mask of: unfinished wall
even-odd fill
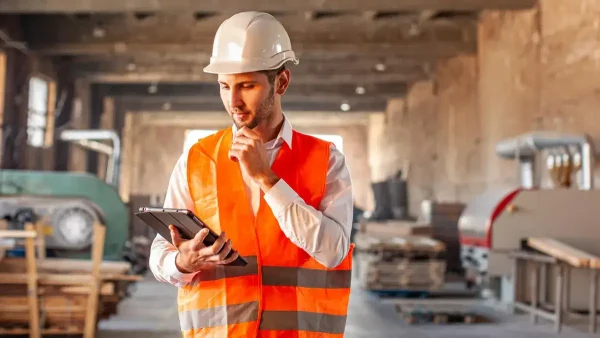
[[[515,184],[518,172],[515,163],[499,158],[494,151],[495,143],[501,140],[531,131],[534,126],[534,120],[539,115],[540,85],[538,73],[539,61],[539,16],[536,10],[513,12],[485,12],[481,17],[478,33],[479,55],[479,105],[483,134],[482,143],[485,161],[486,178],[488,185]]]
[[[518,167],[514,161],[500,158],[494,149],[497,142],[523,133],[542,130],[591,135],[600,149],[600,42],[597,35],[600,28],[600,3],[592,0],[566,1],[556,0],[542,0],[538,8],[520,11],[486,11],[482,13],[478,27],[478,55],[461,55],[438,62],[434,82],[425,81],[415,84],[404,99],[390,100],[386,114],[371,117],[369,140],[370,157],[373,181],[383,179],[400,169],[404,160],[411,160],[409,180],[410,207],[413,214],[422,199],[431,198],[442,201],[469,201],[490,186],[518,184]],[[543,186],[550,186],[543,167]],[[598,185],[600,172],[597,168],[596,179]]]
[[[371,120],[369,141],[369,151],[371,170],[371,177],[373,181],[379,181],[388,178],[409,165],[408,177],[409,213],[416,216],[419,212],[421,200],[434,198],[436,166],[438,161],[437,139],[438,135],[437,106],[437,99],[434,92],[434,81],[422,81],[414,84],[409,91],[405,99],[394,99],[389,101],[386,114],[382,116],[373,116]]]
[[[151,195],[158,196],[161,201],[166,191],[170,175],[177,160],[181,154],[186,130],[191,129],[219,129],[230,126],[231,122],[226,115],[220,114],[220,118],[211,118],[204,114],[181,113],[176,119],[171,116],[167,121],[164,113],[129,113],[126,119],[124,134],[123,172],[121,176],[121,195],[126,198],[127,194],[136,195]],[[343,126],[335,125],[341,121],[323,121],[323,125],[318,127],[309,126],[307,122],[314,122],[315,118],[304,121],[296,116],[295,120],[291,116],[292,123],[296,129],[302,132],[316,134],[334,134],[342,136],[344,140],[344,152],[353,182],[356,205],[362,208],[372,208],[372,197],[369,184],[370,171],[368,166],[367,121],[356,120]]]
[[[599,37],[600,25],[600,2],[592,0],[562,1],[551,0],[543,0],[541,10],[541,38],[542,44],[540,61],[541,65],[541,100],[540,104],[541,118],[538,122],[543,128],[568,133],[587,133],[595,140],[596,150],[600,150],[600,41]],[[600,184],[600,170],[598,166],[595,173],[596,185]]]

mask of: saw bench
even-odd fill
[[[519,310],[527,312],[531,315],[531,322],[536,325],[539,317],[554,322],[556,332],[561,332],[566,317],[579,315],[571,310],[570,293],[571,272],[576,269],[589,272],[589,331],[593,333],[597,332],[597,318],[598,270],[600,266],[600,258],[594,255],[553,238],[528,238],[524,249],[511,251],[509,255],[513,261],[514,293],[513,311]],[[554,271],[553,292],[549,292],[551,279],[549,279],[550,271]],[[520,293],[520,289],[525,289],[526,293]]]
[[[45,258],[43,242],[43,225],[27,223],[24,230],[0,230],[0,246],[4,247],[0,253],[0,289],[0,336],[15,335],[27,335],[32,338],[37,338],[47,335],[81,335],[85,338],[94,338],[98,321],[116,312],[116,305],[125,296],[124,291],[129,283],[139,280],[141,276],[129,275],[130,265],[124,262],[102,262],[106,226],[94,224],[94,241],[91,248],[91,260]],[[17,247],[24,246],[26,258],[14,257],[3,257],[7,246]]]

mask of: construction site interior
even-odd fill
[[[195,1],[181,0],[98,0],[74,1],[0,0],[0,337],[181,337],[176,286],[156,280],[149,268],[150,247],[157,233],[134,215],[142,206],[162,207],[174,164],[197,140],[232,125],[221,99],[216,75],[202,71],[210,60],[216,31],[226,18],[243,11],[262,11],[273,15],[286,29],[300,64],[289,67],[292,81],[281,102],[286,117],[296,130],[332,142],[344,155],[352,180],[354,215],[350,239],[354,245],[351,290],[344,338],[512,337],[598,337],[598,271],[600,267],[600,171],[597,159],[600,147],[600,0],[304,0]]]

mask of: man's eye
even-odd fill
[[[254,88],[254,84],[247,84],[243,86],[243,88],[250,89],[250,88]]]
[[[222,86],[221,85],[220,89],[224,90],[229,88],[226,86]]]

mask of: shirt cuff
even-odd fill
[[[275,217],[277,217],[283,213],[299,196],[283,179],[279,179],[279,181],[268,191],[264,194],[264,198],[267,203],[270,207]]]
[[[174,279],[183,283],[187,283],[192,281],[197,272],[189,273],[183,273],[179,271],[175,263],[175,261],[178,251],[175,251],[168,253],[164,260],[165,267],[165,271],[168,276]]]

